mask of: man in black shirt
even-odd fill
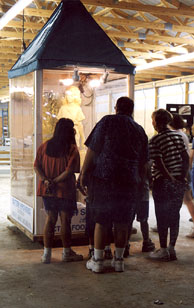
[[[143,128],[133,120],[132,116],[134,105],[133,101],[127,97],[120,97],[116,104],[116,114],[103,117],[96,125],[87,139],[85,144],[88,148],[86,156],[81,173],[80,181],[82,186],[87,186],[87,173],[92,174],[92,194],[91,203],[92,215],[95,222],[94,249],[94,255],[87,263],[86,267],[95,272],[103,272],[103,254],[106,235],[108,228],[113,222],[114,228],[115,254],[112,264],[116,271],[124,271],[124,266],[123,255],[128,235],[128,225],[132,223],[136,204],[137,192],[137,186],[140,182],[144,167],[148,160],[148,140]]]

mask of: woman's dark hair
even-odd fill
[[[156,124],[159,127],[165,127],[172,121],[172,117],[173,118],[171,113],[164,109],[159,109],[155,111],[154,111],[152,115],[152,117],[154,117]]]
[[[176,130],[178,129],[182,129],[187,126],[186,125],[186,124],[183,119],[179,114],[173,114],[173,118],[171,122],[170,121],[170,126]]]
[[[53,136],[47,143],[46,154],[51,157],[59,157],[64,156],[69,154],[70,148],[72,144],[76,144],[75,138],[75,134],[74,125],[73,121],[67,118],[61,118],[56,124]]]

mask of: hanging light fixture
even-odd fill
[[[102,83],[105,83],[103,84],[107,83],[108,77],[109,76],[109,72],[105,69],[105,71],[103,75],[102,75],[100,79]]]
[[[65,86],[69,86],[73,84],[73,79],[72,78],[69,78],[65,79],[60,79],[59,81]]]
[[[24,9],[23,12],[23,24],[22,28],[23,32],[23,38],[22,43],[23,51],[25,51],[27,47],[26,48],[26,44],[24,40]]]
[[[77,66],[74,70],[74,72],[72,78],[74,82],[78,82],[80,79],[79,73],[78,70]]]

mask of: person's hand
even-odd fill
[[[48,188],[50,183],[49,180],[50,179],[44,179],[43,183],[46,188]]]
[[[52,194],[54,189],[54,185],[55,185],[53,181],[50,179],[45,179],[43,182],[46,188],[46,193],[48,194]]]
[[[86,196],[87,194],[87,186],[86,184],[87,180],[85,174],[82,173],[81,172],[77,182],[77,187],[81,192],[82,194]]]
[[[169,175],[170,182],[171,180],[173,183],[177,182],[177,179],[171,175]]]

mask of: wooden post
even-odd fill
[[[159,88],[155,87],[155,111],[158,107],[158,89]]]
[[[127,78],[127,91],[128,97],[132,99],[133,101],[134,99],[134,87],[135,81],[134,83],[135,77],[134,75],[128,75]]]
[[[188,104],[188,95],[189,83],[187,82],[185,82],[185,102],[183,103]]]

